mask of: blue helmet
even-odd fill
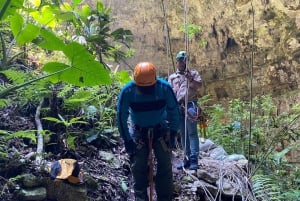
[[[184,51],[179,51],[176,57],[176,61],[177,61],[181,60],[186,61],[187,57],[187,53]]]

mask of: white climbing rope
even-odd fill
[[[186,59],[185,64],[186,62],[186,71],[188,71],[189,57],[189,46],[188,28],[187,11],[187,0],[183,0],[184,6],[184,18],[185,42]],[[185,156],[183,157],[189,157],[186,155],[187,151],[187,118],[187,114],[188,98],[189,84],[188,79],[186,79],[187,85],[186,85],[187,87],[185,95],[185,111],[184,109],[185,115],[185,123],[184,142],[185,142],[184,147],[184,152]]]
[[[176,72],[175,66],[173,58],[173,55],[171,49],[170,35],[168,22],[167,19],[166,9],[165,7],[164,0],[161,0],[161,5],[164,18],[165,35],[166,40],[167,56],[168,58],[172,58],[171,59],[173,70],[173,72]],[[170,67],[169,62],[167,62],[168,68],[168,77],[169,77],[171,73],[170,72]]]

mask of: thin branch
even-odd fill
[[[36,163],[37,165],[41,164],[42,159],[43,145],[44,143],[43,138],[43,133],[42,135],[43,129],[42,124],[40,118],[40,112],[42,105],[44,101],[44,98],[42,98],[39,105],[38,106],[36,110],[35,116],[35,120],[37,128],[37,144],[36,159]]]

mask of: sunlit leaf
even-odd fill
[[[80,90],[76,92],[75,93],[75,94],[66,100],[65,99],[65,104],[72,103],[81,103],[88,100],[92,95],[92,92],[90,91],[84,90]]]
[[[31,0],[32,4],[36,7],[39,7],[41,4],[41,0]]]
[[[63,11],[72,11],[72,8],[70,4],[65,2],[60,6],[60,9]]]
[[[42,119],[46,120],[57,123],[62,123],[62,121],[56,118],[52,117],[46,117]]]
[[[6,139],[21,138],[26,138],[30,139],[32,143],[36,143],[36,139],[35,132],[31,130],[28,130],[24,131],[18,131],[6,137]]]
[[[8,106],[12,104],[12,101],[7,99],[0,99],[0,108],[3,108]]]
[[[42,25],[45,25],[54,28],[56,25],[55,15],[53,10],[50,6],[46,5],[48,6],[43,6],[41,10],[39,11],[34,11],[30,13],[33,18],[39,23]]]
[[[70,11],[61,11],[57,13],[56,12],[56,17],[58,20],[65,21],[69,21],[73,20],[74,16],[74,13]]]
[[[65,69],[72,68],[68,65],[63,63],[55,62],[50,62],[48,63],[47,63],[43,66],[42,70],[49,73],[52,73],[64,70]],[[61,74],[57,74],[59,75],[51,76],[48,78],[47,79],[52,82],[55,83],[59,82],[60,81],[64,79],[61,76]],[[68,82],[67,80],[66,82]]]
[[[83,1],[81,0],[73,0],[73,7],[75,7]]]
[[[55,35],[52,31],[44,29],[41,29],[40,33],[40,37],[39,37],[32,41],[34,42],[34,43],[42,48],[49,50],[63,50],[63,49],[65,45],[63,41]]]
[[[15,15],[10,18],[10,27],[14,36],[14,37],[18,37],[17,36],[20,32],[22,29],[22,28],[24,21],[22,16],[16,13],[15,14]]]
[[[97,3],[97,9],[100,13],[101,12],[105,9],[104,8],[103,2],[99,1]]]
[[[23,7],[23,4],[24,0],[1,0],[0,3],[0,20],[2,20],[8,17],[9,16],[14,15],[16,12],[16,10]]]
[[[8,135],[10,133],[6,130],[0,130],[0,135]]]
[[[19,72],[14,70],[4,70],[6,71],[1,71],[1,73],[3,73],[11,82],[12,80],[14,84],[20,84],[25,82],[25,74],[23,72]]]
[[[87,51],[85,47],[75,42],[72,42],[65,47],[63,52],[65,53],[65,54],[69,59],[72,63],[73,66],[82,65],[82,64],[94,61],[94,57]]]
[[[72,78],[74,82],[73,81],[73,85],[75,83],[79,85],[80,86],[91,86],[101,84],[109,84],[111,81],[109,73],[107,69],[105,69],[104,65],[94,59],[94,58],[85,48],[85,47],[77,43],[73,42],[65,47],[64,52],[71,62],[72,67],[76,68],[76,72],[72,71],[73,75]]]
[[[34,25],[35,24],[28,23],[30,24],[27,24],[23,30],[18,35],[16,40],[18,44],[22,45],[28,42],[30,42],[38,36],[40,28]]]
[[[107,84],[111,83],[110,75],[107,69],[105,69],[104,65],[94,59],[92,55],[81,45],[74,42],[64,47],[64,53],[69,59],[71,64],[69,67],[68,65],[56,62],[47,63],[43,68],[43,70],[49,73],[53,73],[59,71],[63,71],[60,73],[50,77],[51,81],[64,81],[77,86],[91,86]]]
[[[69,121],[71,125],[72,124],[87,124],[87,122],[79,119],[82,119],[82,117],[76,117],[74,118],[73,118]]]
[[[75,150],[75,141],[76,137],[74,136],[68,136],[67,141],[68,144],[70,149],[73,150]]]
[[[90,7],[88,5],[84,5],[83,4],[82,9],[80,13],[81,17],[83,18],[87,18],[91,13]]]
[[[124,84],[131,80],[131,78],[128,71],[122,70],[123,71],[118,71],[116,74],[116,76],[117,80]]]

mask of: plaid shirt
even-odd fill
[[[189,88],[188,93],[188,102],[190,101],[194,101],[198,99],[198,85],[195,85],[191,82],[187,82],[187,79],[185,75],[181,73],[177,70],[176,73],[171,74],[168,79],[168,81],[171,85],[179,103],[181,103],[185,101],[185,97],[187,90],[187,88]],[[189,71],[192,79],[193,80],[201,83],[202,80],[197,70],[191,70]]]

